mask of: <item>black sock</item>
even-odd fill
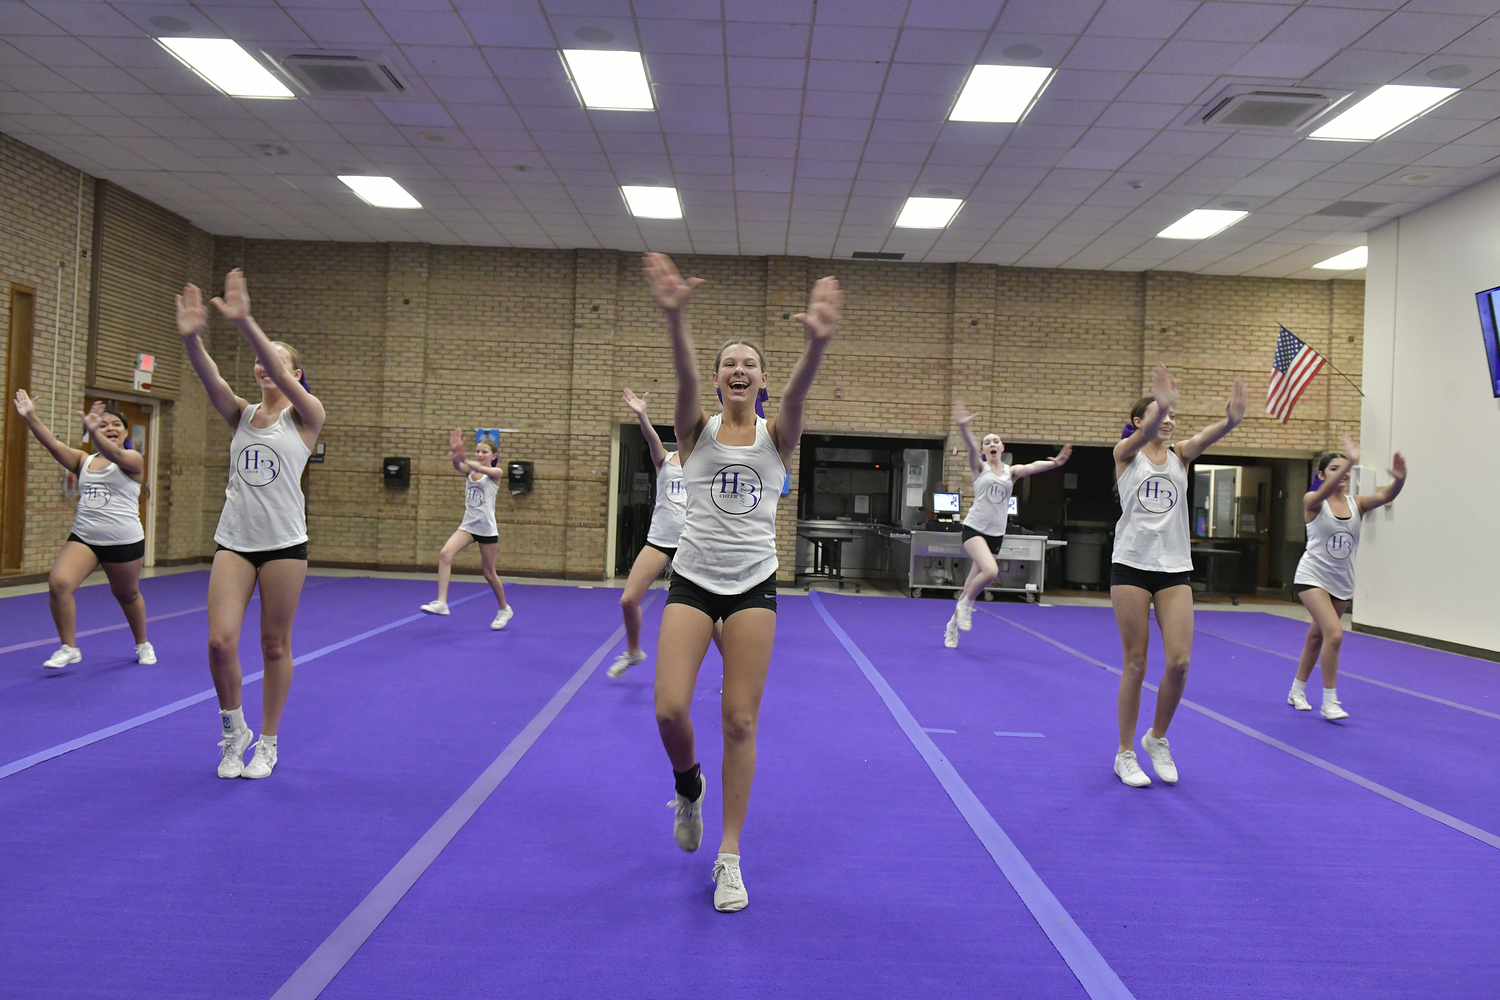
[[[673,771],[676,791],[681,796],[691,801],[695,801],[701,797],[703,790],[700,775],[701,771],[700,765],[696,763],[688,770],[683,772]]]

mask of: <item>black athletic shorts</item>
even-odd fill
[[[116,545],[95,545],[87,542],[71,532],[67,540],[86,545],[94,554],[100,563],[126,563],[143,559],[145,547],[144,539],[136,542]]]
[[[654,549],[666,555],[669,561],[674,559],[677,551],[677,547],[664,547],[646,541],[645,545]]]
[[[989,535],[967,526],[963,526],[961,533],[961,544],[965,544],[970,538],[978,537],[984,538],[992,554],[998,555],[1004,539],[1004,535]]]
[[[498,544],[498,534],[494,535],[484,535],[476,534],[472,532],[468,532],[475,543],[484,544]]]
[[[698,609],[710,617],[712,621],[726,620],[738,611],[755,608],[764,608],[775,612],[777,608],[776,578],[774,573],[762,582],[739,594],[721,595],[710,592],[680,575],[673,575],[666,604],[684,604]]]
[[[1153,595],[1162,590],[1177,586],[1190,585],[1190,572],[1176,573],[1144,570],[1118,563],[1111,563],[1110,586],[1129,586],[1146,590]]]
[[[1297,584],[1295,582],[1292,587],[1294,594],[1299,595],[1310,590],[1323,590],[1328,593],[1331,599],[1337,601],[1352,601],[1352,598],[1342,598],[1338,597],[1320,585]]]
[[[216,551],[227,551],[239,556],[252,564],[257,570],[266,562],[278,560],[297,560],[306,561],[308,556],[307,542],[280,549],[249,552],[241,552],[230,549],[222,545],[216,545]]]

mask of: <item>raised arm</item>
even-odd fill
[[[777,413],[768,423],[768,430],[783,460],[788,461],[800,441],[806,396],[816,376],[822,357],[836,334],[840,315],[842,295],[837,279],[827,275],[814,284],[807,310],[792,317],[804,325],[804,350],[795,365],[784,389]]]
[[[1132,434],[1115,445],[1113,450],[1117,477],[1145,445],[1156,438],[1167,415],[1176,406],[1179,396],[1178,384],[1171,376],[1163,363],[1158,362],[1153,369],[1152,384],[1154,403],[1148,406],[1140,425]]]
[[[35,403],[24,390],[18,389],[15,396],[14,404],[19,415],[37,439],[59,464],[69,471],[76,474],[79,470],[82,462],[87,458],[87,453],[66,445],[55,436],[36,413]]]
[[[1176,450],[1180,459],[1185,463],[1190,463],[1198,457],[1209,447],[1226,435],[1243,421],[1247,404],[1247,393],[1243,378],[1236,378],[1225,408],[1225,417],[1211,425],[1178,446]]]
[[[1361,516],[1369,511],[1392,502],[1402,489],[1407,475],[1407,470],[1404,458],[1399,451],[1393,454],[1392,467],[1387,470],[1392,479],[1390,483],[1378,489],[1372,494],[1357,496],[1356,501]]]
[[[967,449],[968,457],[968,463],[971,474],[977,476],[981,470],[983,460],[980,444],[975,436],[971,424],[975,416],[968,412],[965,405],[962,401],[956,400],[953,407],[954,417],[959,429],[960,435]]]
[[[495,480],[503,479],[507,474],[506,470],[498,466],[487,466],[466,456],[461,428],[455,427],[450,435],[450,456],[454,469],[465,474],[478,473]]]
[[[686,460],[709,416],[702,408],[695,352],[686,317],[686,305],[693,291],[704,282],[701,278],[683,278],[666,254],[648,253],[643,257],[643,270],[653,297],[662,310],[667,323],[678,387],[674,418],[675,431],[680,459]]]
[[[1065,444],[1057,455],[1050,459],[1041,460],[1023,465],[1011,465],[1010,470],[1012,479],[1016,480],[1040,473],[1053,470],[1065,464],[1071,456],[1073,448],[1072,444]]]
[[[187,284],[176,299],[178,329],[187,356],[204,386],[211,403],[231,428],[237,428],[241,413],[248,404],[245,399],[236,395],[221,374],[216,364],[207,352],[202,340],[207,320],[207,309],[203,302],[200,290],[193,284]]]
[[[144,460],[140,453],[118,445],[100,433],[102,418],[105,408],[103,400],[96,400],[88,412],[79,414],[86,432],[94,446],[107,460],[121,468],[130,477],[138,480],[144,471]]]
[[[1317,515],[1322,505],[1329,497],[1343,492],[1353,467],[1358,463],[1360,452],[1349,435],[1343,435],[1344,457],[1331,459],[1323,471],[1323,481],[1316,490],[1309,491],[1304,497],[1305,513],[1309,522]]]
[[[259,363],[289,401],[304,427],[314,435],[318,433],[326,419],[326,412],[321,402],[302,386],[294,370],[280,355],[251,315],[247,287],[242,271],[236,267],[226,276],[224,297],[214,297],[212,302],[222,315],[236,325],[254,350]]]
[[[629,388],[624,388],[623,395],[626,405],[636,414],[643,435],[648,446],[654,466],[659,472],[668,455],[659,436],[647,416],[647,404],[649,392],[637,397]]]

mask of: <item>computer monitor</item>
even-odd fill
[[[940,514],[951,513],[955,514],[959,512],[960,495],[956,493],[941,493],[933,492],[932,509],[934,513]]]
[[[1010,496],[1008,503],[1008,514],[1015,517],[1018,513],[1018,504],[1016,496]]]

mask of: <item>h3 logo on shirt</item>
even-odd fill
[[[685,504],[686,498],[686,489],[685,480],[679,477],[671,480],[666,485],[665,491],[667,499],[676,504]]]
[[[112,492],[108,487],[96,484],[81,485],[79,494],[81,504],[85,507],[92,510],[98,510],[107,506],[112,498]]]
[[[1337,531],[1328,537],[1325,543],[1325,550],[1329,556],[1337,560],[1348,560],[1354,553],[1354,538],[1351,532],[1343,531]]]
[[[1153,514],[1165,513],[1174,507],[1177,499],[1177,488],[1166,476],[1154,475],[1143,481],[1137,491],[1138,500],[1142,508]]]
[[[242,450],[235,460],[236,471],[240,478],[252,487],[262,487],[268,485],[279,476],[280,460],[276,452],[266,444],[251,444]]]
[[[735,515],[747,514],[755,509],[760,501],[762,490],[761,479],[755,470],[745,465],[733,464],[724,467],[715,474],[710,484],[710,494],[716,506],[724,512]]]

